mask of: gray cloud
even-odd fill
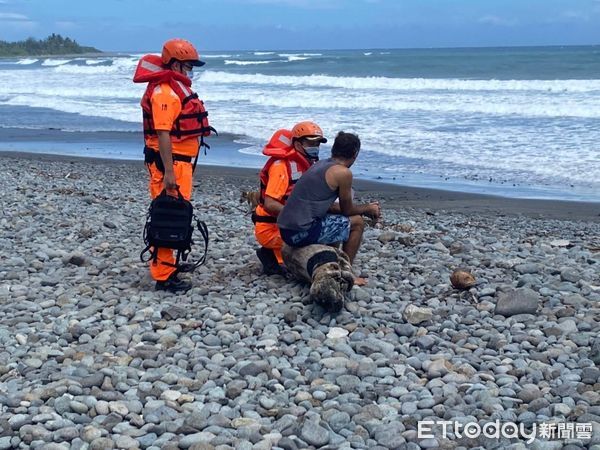
[[[0,13],[0,21],[10,21],[14,22],[23,21],[31,21],[28,17],[22,14],[16,13]]]
[[[342,3],[341,0],[244,0],[242,3],[238,0],[233,2],[248,4],[258,4],[288,6],[301,8],[308,9],[328,9],[340,7]]]
[[[72,21],[57,21],[56,20],[55,25],[62,27],[73,27],[77,26],[77,23]]]
[[[580,20],[587,21],[589,20],[589,13],[586,13],[581,11],[577,11],[569,10],[571,11],[566,11],[562,13],[562,17],[566,19],[580,21]]]
[[[492,25],[495,26],[499,26],[510,27],[518,25],[518,21],[515,19],[509,19],[493,15],[485,15],[487,16],[480,17],[477,21],[482,24]]]

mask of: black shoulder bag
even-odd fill
[[[192,238],[194,230],[193,223],[195,219],[197,229],[201,234],[204,241],[204,254],[194,265],[194,269],[205,263],[207,255],[208,243],[208,230],[206,224],[194,215],[192,204],[182,196],[181,192],[177,189],[177,197],[171,196],[164,190],[151,202],[148,213],[143,235],[144,242],[146,246],[139,255],[142,262],[157,261],[158,248],[169,248],[177,250],[176,263],[174,267],[178,266],[180,260],[186,261],[194,243]],[[147,259],[143,258],[147,252],[151,256]]]

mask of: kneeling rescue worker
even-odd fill
[[[295,125],[292,130],[281,129],[275,132],[263,150],[263,154],[270,157],[260,173],[260,187],[259,204],[252,216],[255,227],[255,237],[261,246],[256,253],[263,266],[264,274],[271,275],[284,273],[281,251],[283,244],[277,224],[277,217],[285,204],[297,181],[308,168],[318,160],[320,144],[327,142],[320,127],[316,123],[308,121],[304,121]]]
[[[204,145],[203,138],[215,130],[209,125],[206,111],[203,103],[191,89],[193,67],[199,67],[206,64],[199,59],[199,53],[191,43],[183,39],[171,39],[164,43],[161,55],[146,55],[140,59],[134,77],[134,82],[148,84],[142,99],[145,163],[150,174],[149,187],[152,200],[165,190],[171,195],[177,195],[178,190],[186,200],[190,200],[192,192],[192,178],[200,147]],[[176,265],[173,250],[168,248],[158,248],[156,261],[150,260],[150,274],[156,282],[156,289],[172,292],[183,292],[191,289],[191,283],[178,278],[177,273],[193,271],[193,265],[185,262]]]

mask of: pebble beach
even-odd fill
[[[210,230],[208,262],[191,276],[195,288],[182,296],[155,291],[146,266],[138,258],[143,246],[141,235],[148,205],[147,174],[142,163],[3,153],[1,157],[0,262],[0,449],[102,449],[287,450],[314,448],[337,449],[600,449],[600,208],[598,204],[522,201],[479,196],[454,198],[420,190],[406,191],[372,183],[357,184],[356,195],[366,201],[382,199],[383,221],[368,227],[354,269],[369,280],[367,287],[353,287],[343,311],[333,315],[310,303],[307,286],[295,280],[261,275],[248,207],[239,201],[240,191],[257,189],[256,170],[232,172],[225,168],[200,166],[195,182],[193,205]],[[491,438],[450,435],[420,438],[417,431],[420,420],[449,420],[459,423],[515,422],[528,428],[541,423],[591,424],[589,436],[556,439]],[[455,289],[448,278],[456,268],[472,272],[476,285],[466,290]]]

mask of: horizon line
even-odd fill
[[[527,48],[562,48],[585,47],[600,47],[600,43],[594,44],[560,44],[538,45],[526,45],[472,46],[424,47],[375,47],[353,48],[293,48],[271,49],[260,48],[246,49],[210,49],[200,50],[200,52],[258,52],[271,52],[294,51],[298,52],[303,51],[362,51],[366,50],[370,51],[393,50],[457,50],[480,49],[507,49],[518,48],[522,49]],[[152,52],[152,50],[106,50],[101,53],[113,53]]]

